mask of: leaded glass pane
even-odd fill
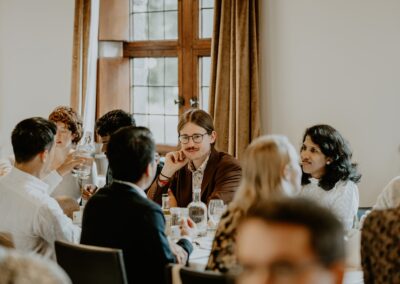
[[[164,116],[158,115],[152,115],[150,116],[149,117],[149,127],[151,130],[156,143],[165,143],[165,134],[164,136],[165,131]]]
[[[179,109],[178,105],[173,102],[178,99],[178,61],[176,57],[160,57],[156,58],[134,58],[131,60],[132,76],[132,107],[133,113],[138,125],[149,127],[153,133],[157,143],[176,145],[177,143],[176,128],[178,119]]]
[[[132,88],[133,96],[133,109],[134,113],[148,113],[148,103],[149,99],[148,96],[149,92],[147,87],[134,87]]]
[[[165,133],[165,140],[166,144],[173,145],[177,145],[178,141],[177,127],[178,123],[178,116],[166,116],[165,119],[165,129],[167,129],[167,131]]]

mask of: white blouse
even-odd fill
[[[319,179],[310,178],[310,183],[302,187],[300,194],[303,197],[308,198],[329,209],[335,214],[342,223],[346,231],[350,230],[353,226],[353,223],[357,214],[359,203],[359,194],[357,185],[353,182],[349,180],[347,181],[338,181],[332,189],[327,191],[318,186]]]

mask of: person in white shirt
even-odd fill
[[[80,228],[74,225],[70,219],[65,215],[56,200],[50,197],[48,193],[49,185],[41,180],[44,173],[51,163],[54,155],[54,139],[57,129],[54,123],[43,118],[36,117],[23,120],[13,130],[11,139],[15,158],[15,163],[10,173],[0,179],[0,231],[11,233],[16,249],[25,252],[35,252],[48,257],[54,257],[54,240],[60,240],[78,243],[80,235]]]
[[[356,183],[360,181],[361,176],[357,171],[357,164],[351,162],[352,152],[348,143],[337,130],[328,125],[316,125],[307,129],[303,137],[303,144],[300,151],[301,161],[301,165],[303,173],[302,178],[302,189],[300,195],[311,199],[332,210],[343,224],[346,231],[351,229],[356,216],[359,204],[359,195]]]
[[[78,200],[81,196],[81,186],[77,178],[72,175],[71,170],[80,163],[82,162],[82,158],[78,158],[74,156],[74,149],[81,139],[83,133],[81,117],[70,107],[64,106],[58,106],[49,114],[49,120],[53,122],[57,125],[57,132],[55,138],[55,151],[54,158],[48,170],[44,175],[43,181],[49,184],[49,193],[52,197],[67,196]],[[0,160],[0,176],[4,175],[11,171],[11,169],[16,159],[12,156],[5,159]],[[90,179],[86,180],[86,183],[97,184],[97,171],[94,162]]]

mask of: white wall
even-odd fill
[[[0,145],[3,149],[1,154],[5,155],[11,153],[10,134],[14,126],[22,119],[33,116],[42,116],[47,117],[53,108],[59,105],[68,105],[70,101],[71,68],[74,4],[74,0],[0,0]]]
[[[366,206],[374,203],[378,194],[389,180],[400,173],[400,157],[399,153],[400,135],[400,0],[263,0],[261,16],[262,84],[263,133],[285,133],[295,145],[299,147],[304,129],[316,123],[327,123],[338,129],[350,142],[354,151],[354,160],[358,162],[363,176],[360,186],[361,205]]]

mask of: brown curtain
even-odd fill
[[[260,134],[259,85],[259,51],[258,47],[259,35],[259,0],[216,0],[214,14],[214,31],[212,40],[211,61],[210,113],[214,118],[215,127],[218,135],[216,146],[219,150],[227,152],[239,159],[249,143]]]
[[[74,32],[73,35],[73,48],[72,69],[71,92],[71,107],[75,109],[79,113],[83,116],[84,105],[86,92],[87,76],[87,67],[88,53],[89,39],[91,6],[90,4],[91,0],[75,0]]]
[[[72,74],[71,87],[71,105],[76,111],[82,115],[83,121],[83,126],[85,131],[89,131],[93,133],[96,109],[97,66],[98,54],[98,38],[99,16],[99,8],[100,4],[99,0],[75,0],[75,12],[74,27],[73,50]]]

